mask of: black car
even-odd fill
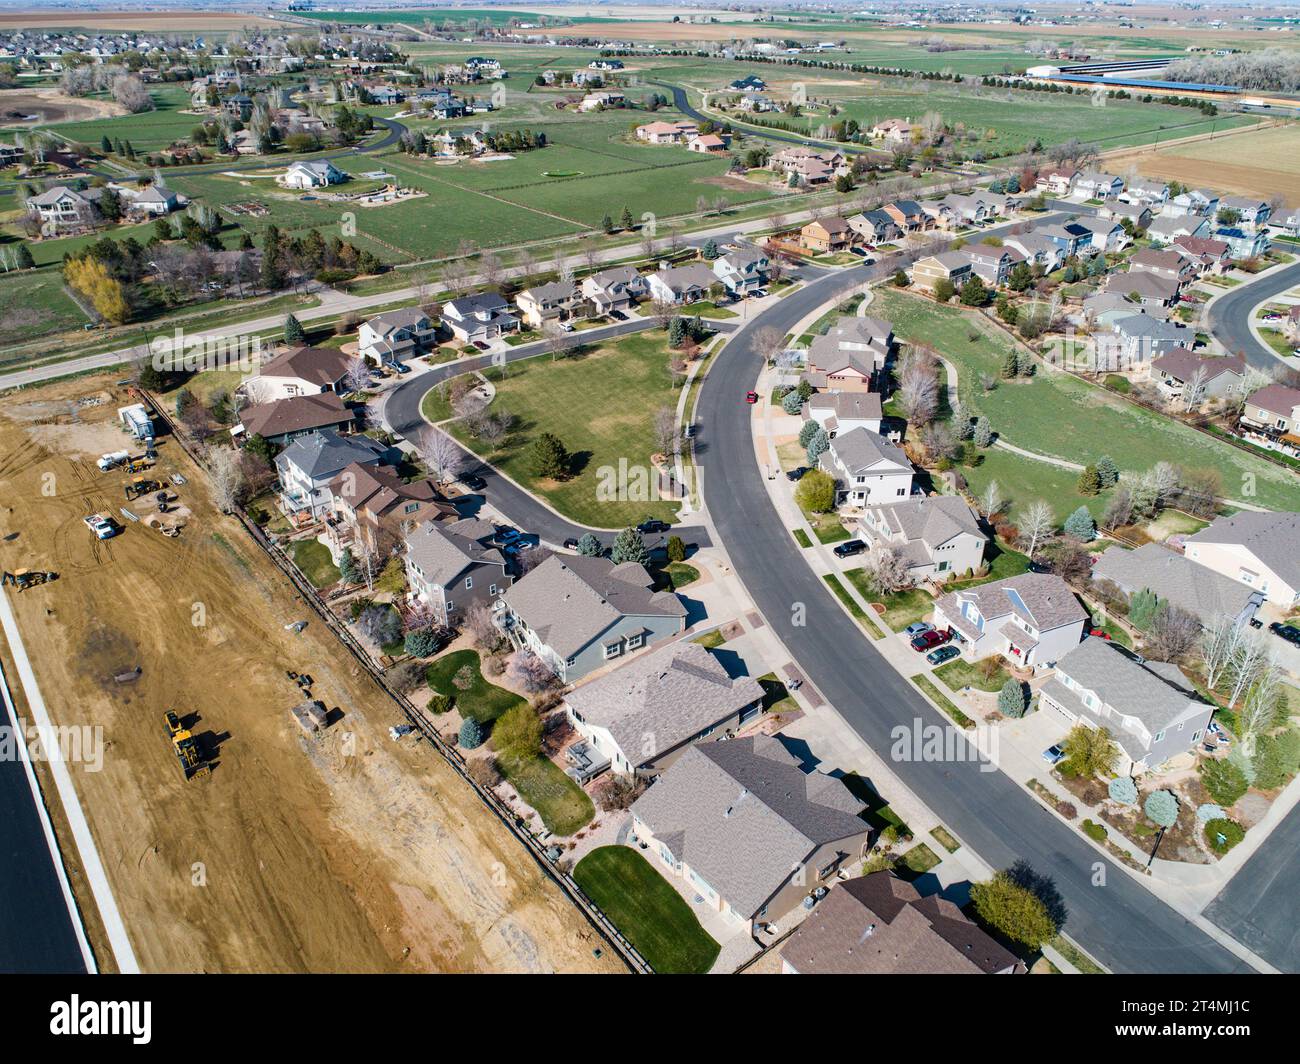
[[[1270,624],[1269,628],[1274,634],[1296,646],[1300,646],[1300,629],[1293,625],[1274,622]]]
[[[637,530],[644,534],[649,534],[666,532],[670,530],[671,524],[658,519],[648,518],[637,526]]]
[[[859,539],[852,539],[839,544],[833,548],[833,552],[837,557],[844,558],[859,554],[863,552],[868,548],[865,542]]]
[[[573,537],[569,537],[563,541],[563,547],[567,550],[577,550],[579,545],[579,540]]]
[[[467,475],[460,478],[462,483],[467,487],[474,491],[481,491],[486,489],[487,483],[483,477],[475,475]]]
[[[809,471],[807,467],[801,466],[790,470],[786,474],[788,480],[793,481],[797,481]]]

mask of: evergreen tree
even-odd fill
[[[716,241],[711,238],[706,241],[702,251],[703,258],[710,261],[717,259],[719,256],[719,250]]]
[[[961,286],[960,299],[963,305],[977,307],[984,305],[988,298],[987,288],[978,276],[973,275]]]
[[[105,154],[111,154],[113,150],[113,145],[107,135],[101,137],[101,151]]]
[[[670,321],[668,331],[669,344],[674,348],[680,347],[685,341],[687,334],[686,322],[679,316],[674,316]]]
[[[595,536],[591,533],[585,533],[580,539],[577,546],[577,554],[587,557],[599,557],[603,552],[603,548]]]
[[[620,223],[621,228],[625,231],[631,231],[634,227],[634,219],[629,207],[625,206],[622,213]]]
[[[480,747],[486,740],[487,734],[482,724],[472,717],[467,717],[462,724],[458,734],[458,743],[462,749],[474,749]]]
[[[611,559],[616,565],[631,562],[643,565],[649,564],[650,556],[641,533],[634,527],[628,527],[618,533],[611,548]]]
[[[798,439],[800,447],[806,449],[817,432],[820,431],[821,426],[815,421],[809,420],[803,424],[800,430]]]
[[[35,267],[34,259],[28,246],[25,244],[20,244],[16,252],[17,260],[16,258],[18,269],[30,269]]]
[[[1023,683],[1012,678],[1008,678],[999,692],[998,701],[998,711],[1005,717],[1018,719],[1023,716],[1026,706]]]
[[[1080,473],[1076,484],[1077,491],[1081,494],[1092,496],[1098,494],[1101,489],[1101,481],[1097,469],[1094,465],[1088,464]]]
[[[1096,469],[1103,488],[1112,486],[1118,482],[1120,474],[1117,465],[1109,455],[1103,455],[1097,460]]]
[[[538,476],[554,479],[563,479],[568,475],[571,461],[571,457],[561,440],[553,433],[545,432],[534,441],[532,447],[532,469]]]
[[[820,455],[826,452],[829,448],[829,437],[825,429],[819,427],[806,447],[806,457],[810,466],[817,466]]]
[[[1009,349],[1004,357],[1000,371],[1000,375],[1005,379],[1013,379],[1018,375],[1019,365],[1019,358],[1017,350],[1014,348]]]
[[[602,216],[601,225],[602,231],[606,234],[612,233],[614,229],[614,223],[612,217],[607,213]]]
[[[1065,533],[1083,542],[1088,542],[1094,540],[1096,533],[1095,522],[1086,506],[1080,506],[1067,518],[1063,529]]]
[[[972,440],[979,448],[987,448],[992,444],[993,436],[991,425],[987,417],[981,415],[976,419],[972,433]]]
[[[306,340],[305,330],[294,314],[289,314],[285,320],[284,331],[284,339],[287,344],[296,345],[305,344]]]
[[[340,573],[344,581],[349,584],[361,582],[362,576],[351,549],[345,548],[340,557],[339,565]]]

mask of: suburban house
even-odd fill
[[[943,252],[920,259],[913,264],[911,276],[913,283],[920,287],[933,291],[936,285],[941,281],[946,280],[959,289],[972,274],[972,259],[961,250]]]
[[[1202,237],[1208,234],[1210,228],[1207,220],[1203,217],[1195,215],[1184,215],[1180,216],[1162,215],[1152,220],[1147,229],[1147,236],[1154,245],[1167,246],[1172,245],[1182,239],[1190,237]]]
[[[863,857],[869,840],[869,827],[861,817],[864,805],[840,780],[819,772],[805,773],[797,758],[774,737],[762,735],[729,741],[692,744],[631,807],[633,840],[655,858],[666,876],[683,879],[721,915],[753,934],[768,929],[820,886],[825,886]]]
[[[1234,260],[1245,260],[1260,257],[1268,251],[1271,243],[1264,229],[1252,230],[1235,227],[1220,227],[1213,233],[1213,237],[1228,244],[1230,258]]]
[[[1128,238],[1122,226],[1114,220],[1096,217],[1082,217],[1071,223],[1072,230],[1082,229],[1088,233],[1089,237],[1081,237],[1077,244],[1077,251],[1081,254],[1092,252],[1113,253],[1122,249],[1128,242]]]
[[[1159,305],[1154,306],[1132,301],[1120,291],[1102,291],[1083,299],[1081,320],[1095,328],[1110,328],[1119,319],[1137,314],[1146,314],[1161,320],[1167,320],[1170,316],[1168,309]]]
[[[64,186],[57,186],[23,201],[28,213],[35,213],[46,228],[61,230],[93,226],[99,219],[98,201],[102,190],[97,188],[77,190]]]
[[[456,521],[427,520],[405,533],[404,563],[411,597],[431,608],[441,624],[449,626],[465,616],[469,609],[477,603],[484,603],[490,608],[512,583],[506,558],[499,549],[488,542],[495,530],[490,523],[474,518],[466,518]]]
[[[181,203],[176,193],[165,187],[155,183],[137,191],[130,193],[128,209],[133,212],[155,216],[164,216],[178,209]]]
[[[518,319],[509,311],[509,305],[499,292],[489,291],[454,299],[444,304],[442,317],[457,339],[464,343],[486,343],[518,328]]]
[[[1269,448],[1292,454],[1300,454],[1300,390],[1279,384],[1271,384],[1257,390],[1247,398],[1238,423],[1238,430],[1247,437]]]
[[[757,248],[740,247],[720,255],[712,264],[713,271],[732,294],[745,295],[760,289],[767,285],[770,262],[767,253]]]
[[[1300,514],[1288,512],[1261,512],[1243,511],[1232,516],[1220,517],[1185,541],[1186,556],[1214,571],[1264,593],[1268,602],[1286,609],[1294,609],[1300,602]]]
[[[260,436],[275,445],[282,445],[300,436],[326,430],[342,433],[351,429],[355,415],[335,392],[319,392],[312,394],[305,394],[247,406],[238,411],[239,426],[232,430],[232,435],[245,437]]]
[[[361,324],[358,336],[360,355],[378,364],[401,362],[424,352],[436,339],[437,328],[427,314],[417,306],[380,313]]]
[[[726,153],[728,147],[727,140],[717,134],[702,134],[689,140],[687,147],[689,151],[704,154]]]
[[[871,210],[851,216],[846,219],[849,226],[865,243],[874,245],[898,240],[902,233],[900,227],[888,213],[883,210]]]
[[[626,101],[625,95],[622,91],[612,90],[601,90],[589,94],[583,98],[578,107],[580,112],[588,112],[623,106]]]
[[[985,201],[978,196],[952,193],[939,200],[942,213],[949,219],[951,224],[958,226],[975,226],[982,225],[992,217],[992,213]]]
[[[914,885],[887,871],[878,871],[837,884],[792,934],[780,949],[783,974],[835,975],[1026,974],[1025,964],[965,916],[959,906],[935,893],[922,897]]]
[[[1000,654],[1017,666],[1033,668],[1050,667],[1064,654],[1079,643],[1088,614],[1063,579],[1056,575],[1026,573],[985,584],[947,593],[936,602],[934,614],[936,630],[950,629],[963,657],[973,661]]]
[[[863,391],[833,391],[817,393],[811,396],[804,407],[805,416],[815,421],[827,432],[829,438],[833,439],[840,433],[862,428],[876,434],[881,434],[883,414],[880,393]]]
[[[1111,274],[1106,277],[1104,290],[1123,294],[1143,303],[1164,306],[1170,305],[1177,300],[1181,286],[1179,280],[1148,271],[1137,270],[1119,274]]]
[[[868,316],[842,318],[826,334],[815,337],[807,352],[807,369],[803,379],[819,390],[861,392],[878,391],[883,372],[893,354],[894,338],[891,326],[883,320]]]
[[[695,122],[683,121],[670,122],[664,121],[658,121],[637,127],[636,136],[640,139],[652,144],[680,144],[698,135],[698,130]]]
[[[1016,260],[1016,255],[1004,247],[982,244],[966,244],[955,253],[964,256],[970,264],[971,272],[988,286],[999,287],[1005,284]]]
[[[529,648],[564,682],[571,683],[614,660],[683,631],[687,610],[672,593],[653,591],[655,581],[641,564],[632,563],[617,564],[598,557],[552,555],[524,576],[502,596],[501,625],[515,646]]]
[[[900,144],[910,141],[913,126],[910,120],[891,118],[878,121],[870,128],[870,133],[873,138],[881,139],[889,143]]]
[[[705,300],[714,286],[722,283],[713,271],[705,264],[698,262],[681,266],[662,269],[645,275],[650,296],[656,302],[678,305],[689,304]]]
[[[760,77],[754,74],[749,74],[744,77],[733,81],[728,85],[728,89],[734,92],[763,92],[767,87],[766,82]]]
[[[276,399],[327,392],[342,393],[349,391],[346,380],[354,359],[337,348],[298,346],[289,348],[261,365],[256,376],[243,383],[243,390],[260,403]]]
[[[1093,232],[1074,221],[1062,224],[1052,223],[1036,226],[1032,231],[1042,237],[1051,241],[1059,248],[1063,260],[1078,253],[1080,248],[1093,244]]]
[[[1195,272],[1190,259],[1174,249],[1143,248],[1135,252],[1129,259],[1129,273],[1149,272],[1181,284],[1193,279]]]
[[[1199,408],[1205,400],[1226,398],[1239,392],[1247,370],[1245,360],[1238,356],[1212,357],[1201,356],[1181,346],[1150,362],[1150,374],[1161,393],[1169,400],[1188,403],[1190,409]]]
[[[604,316],[616,311],[625,311],[631,308],[639,298],[648,294],[648,285],[645,277],[632,267],[623,266],[608,269],[584,278],[581,283],[581,295],[592,302],[597,315]]]
[[[1105,551],[1092,568],[1093,582],[1109,581],[1126,595],[1147,591],[1155,594],[1159,600],[1190,612],[1207,626],[1220,616],[1225,616],[1241,624],[1249,620],[1264,600],[1264,593],[1212,570],[1187,556],[1156,543],[1147,543],[1134,550]]]
[[[1169,197],[1169,186],[1161,181],[1136,178],[1129,182],[1126,188],[1117,195],[1119,199],[1132,204],[1140,204],[1157,210],[1162,207]]]
[[[1269,229],[1283,236],[1300,237],[1300,208],[1287,208],[1283,207],[1278,213],[1271,213],[1267,224]]]
[[[1074,190],[1076,182],[1080,173],[1077,169],[1067,167],[1050,169],[1039,173],[1036,182],[1036,189],[1051,195],[1061,197],[1069,196]]]
[[[1217,211],[1220,200],[1219,194],[1203,189],[1194,189],[1178,194],[1167,201],[1161,212],[1167,215],[1188,215],[1213,216]]]
[[[906,561],[909,576],[916,584],[928,580],[945,581],[953,576],[975,572],[982,564],[987,538],[974,511],[961,497],[953,495],[912,496],[900,502],[866,507],[859,519],[859,533],[872,551],[891,547]]]
[[[406,483],[394,467],[385,465],[373,466],[354,463],[340,472],[329,485],[333,511],[326,518],[326,539],[336,563],[343,549],[351,548],[355,554],[368,554],[382,559],[392,552],[403,537],[403,528],[428,521],[459,516],[454,506],[447,502],[430,478]]]
[[[1135,313],[1114,319],[1109,331],[1093,334],[1096,371],[1111,370],[1125,370],[1142,367],[1180,347],[1193,343],[1195,338],[1193,330],[1179,323],[1163,320],[1151,314]]]
[[[327,160],[293,162],[277,182],[286,188],[299,189],[311,189],[325,187],[329,185],[341,183],[347,180],[347,175]]]
[[[1230,248],[1227,242],[1200,235],[1177,238],[1171,246],[1192,260],[1193,265],[1198,273],[1221,273],[1230,267]]]
[[[1124,189],[1123,179],[1117,176],[1097,171],[1085,171],[1077,176],[1074,186],[1074,191],[1083,194],[1088,199],[1099,199],[1104,200],[1109,197],[1116,196]]]
[[[519,293],[515,298],[516,306],[524,323],[532,329],[542,328],[548,321],[565,321],[576,316],[581,304],[581,298],[577,286],[571,281],[558,280],[554,282],[534,286]]]
[[[1236,215],[1236,221],[1224,221],[1226,225],[1234,226],[1252,232],[1265,226],[1271,214],[1271,208],[1268,202],[1247,197],[1233,196],[1224,196],[1219,203],[1219,213],[1230,212]]]
[[[915,230],[928,228],[929,222],[925,213],[917,202],[910,200],[897,200],[885,205],[881,208],[895,223],[904,232],[910,232]]]
[[[830,441],[829,449],[819,456],[819,465],[836,480],[836,504],[849,503],[859,507],[898,501],[907,498],[911,490],[913,469],[905,453],[878,434],[862,427],[838,435]]]
[[[1134,775],[1160,767],[1173,756],[1192,750],[1204,735],[1215,707],[1199,699],[1193,682],[1173,663],[1140,661],[1109,641],[1091,637],[1062,656],[1040,695],[1040,708],[1059,714],[1068,722],[1106,729],[1122,752],[1121,763],[1115,767],[1123,774]]]
[[[753,113],[761,113],[779,110],[777,103],[769,97],[754,93],[747,93],[740,98],[737,106],[743,111]]]
[[[692,640],[679,640],[661,646],[619,668],[579,684],[565,697],[565,710],[573,726],[619,774],[658,775],[682,754],[689,744],[708,737],[734,736],[739,728],[762,712],[765,689],[749,675],[733,677],[714,653]]]
[[[808,222],[801,230],[801,242],[808,250],[819,253],[835,252],[845,250],[853,243],[854,233],[845,219],[838,217],[828,217]]]
[[[333,498],[330,486],[342,471],[355,464],[367,467],[389,464],[393,454],[392,449],[364,435],[342,437],[333,431],[326,429],[298,437],[277,456],[275,461],[280,487],[279,501],[284,512],[292,518],[302,521],[322,518],[333,511]]]
[[[1145,230],[1152,220],[1152,213],[1150,209],[1140,204],[1127,203],[1118,199],[1107,199],[1098,210],[1099,216],[1119,222],[1128,221],[1135,230]]]
[[[1063,263],[1066,257],[1059,243],[1033,230],[1024,234],[1013,234],[1003,238],[1004,247],[1020,252],[1030,266],[1041,266],[1047,272],[1054,271]]]
[[[787,175],[796,174],[799,182],[804,185],[826,183],[847,170],[845,157],[840,152],[819,150],[803,146],[795,146],[782,149],[771,156],[768,165],[769,169]]]

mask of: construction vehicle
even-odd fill
[[[125,496],[128,502],[157,491],[163,486],[155,480],[146,478],[142,476],[136,476],[124,484]]]
[[[5,571],[0,579],[0,586],[13,584],[20,593],[28,588],[54,581],[59,575],[55,572],[23,568],[11,572]]]
[[[153,468],[155,464],[155,458],[147,454],[138,456],[129,456],[125,463],[127,471],[134,474],[148,470]]]
[[[197,741],[189,730],[183,727],[181,720],[175,711],[167,710],[164,716],[167,734],[187,781],[208,776],[211,772],[211,768],[199,747]]]
[[[97,461],[97,466],[102,471],[108,471],[130,461],[130,452],[125,450],[103,454]]]

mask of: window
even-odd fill
[[[572,667],[576,662],[576,657],[570,657],[565,660],[565,667]]]
[[[464,585],[467,590],[472,589],[473,585],[473,578],[468,576],[465,580]]]
[[[489,590],[491,595],[498,595],[498,587],[495,583],[491,584]]]
[[[404,512],[409,514],[415,512],[419,509],[419,502],[411,502],[406,505]]]
[[[449,613],[455,610],[455,605],[453,600],[447,599],[446,602],[446,609],[448,613]]]
[[[636,649],[643,645],[644,637],[644,633],[638,633],[633,635],[629,635],[626,639],[626,647],[629,649]]]
[[[603,650],[604,658],[607,660],[620,655],[622,651],[622,645],[618,641],[604,646]]]
[[[903,496],[907,494],[907,488],[898,488],[896,494],[899,496]]]
[[[1163,740],[1166,733],[1162,730],[1155,735],[1153,741],[1155,742],[1159,742]]]

